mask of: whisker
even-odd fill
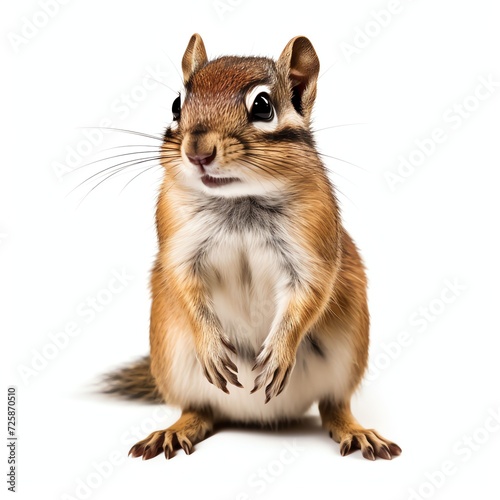
[[[160,155],[144,159],[134,159],[128,160],[106,168],[92,175],[80,183],[68,193],[67,197],[68,196],[80,187],[98,176],[102,176],[105,172],[109,172],[111,170],[115,170],[112,174],[104,179],[105,180],[127,168],[145,163],[151,161],[157,161],[165,159],[167,160],[171,158],[165,157]],[[103,182],[104,181],[100,181],[93,189]]]
[[[246,154],[247,156],[251,156],[257,160],[264,160],[263,162],[269,167],[271,166],[281,168],[288,168],[290,160],[297,164],[297,155],[289,155],[285,153],[280,159],[269,158],[266,150],[262,150],[262,152],[256,152],[253,148],[252,151]],[[280,173],[280,170],[273,169],[275,172]],[[303,160],[307,160],[306,158],[302,158]]]
[[[318,76],[318,80],[319,80],[335,66],[339,61],[339,59],[337,59],[324,71]]]
[[[147,154],[158,153],[155,151],[134,151],[136,152],[124,153],[107,157],[96,160],[85,164],[72,170],[71,172],[68,172],[64,175],[67,175],[75,172],[85,167],[87,167],[97,163],[125,156],[141,154]]]
[[[77,207],[79,207],[88,196],[98,187],[106,181],[110,179],[112,177],[120,173],[124,170],[131,166],[133,166],[138,165],[152,160],[149,159],[147,160],[141,160],[134,163],[133,164],[122,167],[114,171],[108,175],[91,188],[89,192],[85,195],[79,203]],[[153,165],[156,166],[158,165]]]
[[[353,206],[357,208],[356,204],[341,190],[336,186],[334,186],[334,190],[335,196],[338,192],[343,197],[349,202],[352,203]],[[341,202],[338,199],[339,203]],[[337,199],[337,196],[336,197]]]
[[[288,162],[284,161],[273,161],[266,157],[266,161],[265,161],[267,169],[260,163],[250,162],[248,163],[270,174],[273,178],[278,179],[273,173],[280,173],[281,171],[277,169],[269,167],[269,163],[272,163],[274,167],[286,168],[288,166]],[[315,172],[308,172],[308,178],[313,180],[314,183],[318,186],[320,186],[319,182],[313,177],[315,177]],[[301,169],[297,172],[305,177],[306,174],[303,169]]]
[[[159,146],[156,144],[141,144],[137,145],[131,144],[121,145],[103,149],[102,152],[125,148],[152,148],[153,150],[140,151],[136,151],[129,153],[122,153],[118,155],[102,158],[82,165],[73,169],[69,172],[65,172],[63,176],[69,175],[82,168],[87,167],[93,164],[122,156],[128,155],[139,154],[149,154],[158,151],[176,151],[177,148],[169,147],[170,144],[179,145],[182,143],[172,137],[169,137],[168,141]]]
[[[163,49],[163,52],[168,59],[171,64],[176,72],[180,80],[183,87],[184,87],[184,80],[179,71],[177,66],[172,60],[168,54]]]
[[[341,174],[337,171],[327,166],[326,167],[328,171],[328,172],[336,176],[340,177],[351,184],[355,185],[355,181],[354,183],[352,180],[345,176]]]
[[[154,78],[151,78],[151,80],[152,80],[159,84],[164,86],[165,87],[173,93],[176,94],[178,94],[178,91],[173,89],[167,85],[163,82]]]
[[[268,168],[271,168],[270,164],[274,167],[285,168],[289,165],[286,157],[281,161],[270,159],[264,154],[266,152],[262,149],[262,153],[254,154],[253,155],[256,159],[260,159],[265,158],[265,163]],[[315,182],[316,185],[320,186],[319,182],[315,178],[315,171],[309,171],[307,172],[303,169],[299,169],[295,171],[305,176],[306,175]],[[250,163],[254,166],[270,173],[272,173],[267,170],[260,164],[254,163]],[[348,197],[339,189],[335,188],[339,193],[343,195],[346,199],[350,201]],[[252,152],[248,153],[248,156],[252,156],[254,150],[252,147]],[[278,169],[272,168],[273,172],[278,172]],[[329,171],[328,166],[324,165]],[[296,157],[292,159],[296,161]]]
[[[256,145],[255,147],[252,143],[248,143],[251,147],[249,154],[253,154],[257,158],[265,159],[266,164],[272,164],[276,166],[282,166],[283,162],[281,161],[277,163],[275,159],[268,158],[268,149],[262,146]],[[367,171],[364,167],[335,156],[326,154],[316,150],[319,157],[328,158],[342,162],[350,165],[366,172]],[[288,149],[284,151],[280,151],[281,157],[284,160],[291,160],[297,163],[297,158],[295,153],[289,153]]]
[[[171,189],[175,186],[175,182],[172,182],[172,184],[165,192],[165,196],[170,190]],[[174,180],[181,172],[180,168],[177,172],[174,173],[173,178]]]
[[[126,148],[130,148],[134,147],[139,148],[143,147],[152,148],[156,148],[160,147],[156,144],[141,144],[135,145],[137,144],[127,144],[123,145],[115,146],[108,148],[106,148],[100,151],[108,151],[116,149]]]
[[[133,180],[137,179],[138,177],[151,169],[160,167],[161,169],[161,165],[153,165],[151,166],[146,168],[137,174],[128,181],[121,190],[120,193],[121,194]]]
[[[367,125],[367,123],[363,122],[359,122],[355,123],[352,123],[342,124],[326,127],[325,127],[318,129],[314,129],[313,128],[312,133],[314,133],[331,129],[342,127],[360,125]]]
[[[126,133],[134,135],[136,135],[148,138],[155,140],[158,140],[163,142],[164,138],[163,137],[159,137],[151,134],[142,133],[142,132],[125,129],[109,127],[80,127],[78,128],[90,129],[94,129],[109,130]]]
[[[358,165],[348,161],[341,158],[326,154],[318,151],[318,155],[336,160],[351,165],[364,171],[367,172],[367,169],[364,168]]]
[[[279,174],[280,172],[279,170],[272,167],[279,167],[283,166],[283,163],[271,161],[266,158],[266,164],[265,166],[255,161],[260,159],[258,156],[248,152],[247,157],[255,160],[251,163],[249,159],[249,164],[250,164],[268,173],[277,179],[277,177],[273,174]]]
[[[253,162],[248,159],[239,159],[238,161],[243,164],[246,164],[259,169],[270,174],[273,179],[278,180],[278,178],[271,172],[265,168],[261,165],[259,165]],[[271,181],[278,190],[278,186]]]

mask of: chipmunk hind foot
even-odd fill
[[[129,455],[136,457],[141,457],[145,460],[151,459],[162,453],[167,460],[173,457],[176,451],[182,449],[188,455],[194,451],[194,445],[198,443],[210,435],[213,430],[213,417],[209,411],[188,410],[183,412],[178,421],[168,428],[151,433],[148,437],[134,445],[129,452]]]
[[[357,450],[361,450],[363,457],[372,461],[378,458],[389,460],[401,454],[402,450],[397,444],[381,436],[378,432],[373,429],[365,429],[358,423],[352,414],[348,404],[335,404],[329,401],[320,401],[319,408],[323,425],[329,432],[331,438],[340,444],[340,452],[342,456],[346,456]]]

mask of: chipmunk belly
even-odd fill
[[[280,255],[268,245],[266,238],[255,233],[228,234],[213,243],[206,257],[206,278],[213,305],[226,334],[236,348],[237,354],[231,356],[238,368],[238,377],[244,388],[227,385],[231,394],[226,394],[207,381],[195,356],[194,343],[190,337],[185,335],[176,335],[171,370],[172,391],[176,394],[177,402],[183,407],[210,406],[216,419],[250,422],[272,423],[300,418],[314,402],[326,394],[331,394],[336,377],[345,378],[343,362],[332,364],[334,354],[345,359],[345,349],[335,340],[319,344],[306,338],[299,348],[297,355],[297,362],[287,387],[279,396],[265,404],[265,390],[250,394],[257,374],[252,371],[256,355],[269,332],[275,316],[277,299],[289,282],[289,276]]]

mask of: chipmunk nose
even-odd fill
[[[214,146],[212,151],[210,152],[197,151],[196,153],[185,153],[190,162],[202,168],[208,165],[215,159],[216,155],[216,147]]]

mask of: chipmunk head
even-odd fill
[[[181,161],[165,164],[166,170],[172,169],[178,183],[214,196],[235,196],[264,195],[283,188],[285,184],[300,183],[315,150],[310,129],[310,118],[315,97],[319,63],[315,50],[307,37],[295,37],[288,43],[277,61],[261,57],[222,57],[208,62],[203,40],[196,34],[191,37],[182,60],[184,91],[173,101],[172,110],[174,124],[166,130],[164,147],[177,150]]]

